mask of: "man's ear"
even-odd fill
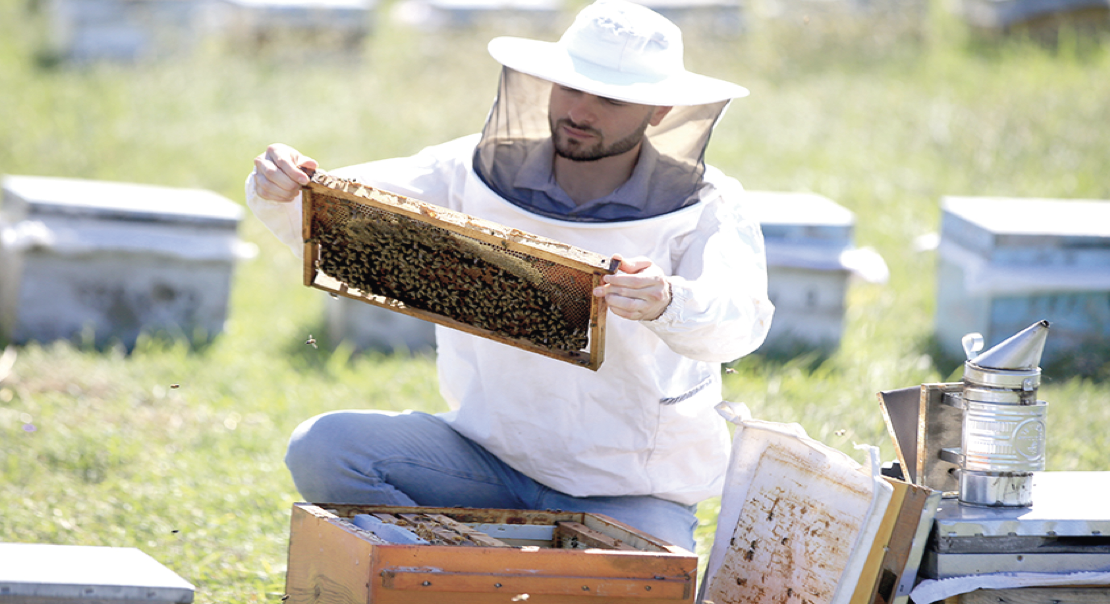
[[[656,107],[651,115],[649,122],[651,126],[658,126],[664,117],[671,111],[672,107],[670,106],[659,106],[661,107]]]

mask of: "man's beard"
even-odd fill
[[[566,118],[551,121],[551,130],[555,151],[558,156],[574,161],[589,162],[623,154],[635,148],[642,140],[647,127],[650,124],[650,114],[637,130],[626,137],[606,146],[600,132],[588,126],[578,126]],[[573,140],[560,138],[559,129],[563,124],[592,134],[599,140],[593,146],[585,147]]]

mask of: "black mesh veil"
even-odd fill
[[[474,157],[474,167],[481,179],[497,193],[514,203],[527,206],[512,186],[517,170],[530,150],[550,137],[551,133],[548,119],[548,102],[552,84],[547,81],[503,66],[497,97],[488,117]],[[660,154],[660,162],[648,194],[652,199],[648,207],[678,209],[696,202],[704,171],[704,153],[714,126],[728,105],[728,100],[709,104],[674,107],[657,126],[647,128],[646,139]]]

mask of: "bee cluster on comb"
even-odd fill
[[[317,172],[305,192],[306,284],[595,369],[602,363],[604,319],[603,302],[591,295],[602,275],[612,273],[616,264],[608,258],[443,208]]]

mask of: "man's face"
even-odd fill
[[[593,161],[622,154],[638,148],[648,125],[657,125],[671,108],[629,103],[597,96],[553,83],[549,104],[549,119],[552,137],[556,152],[559,156],[576,161]]]

